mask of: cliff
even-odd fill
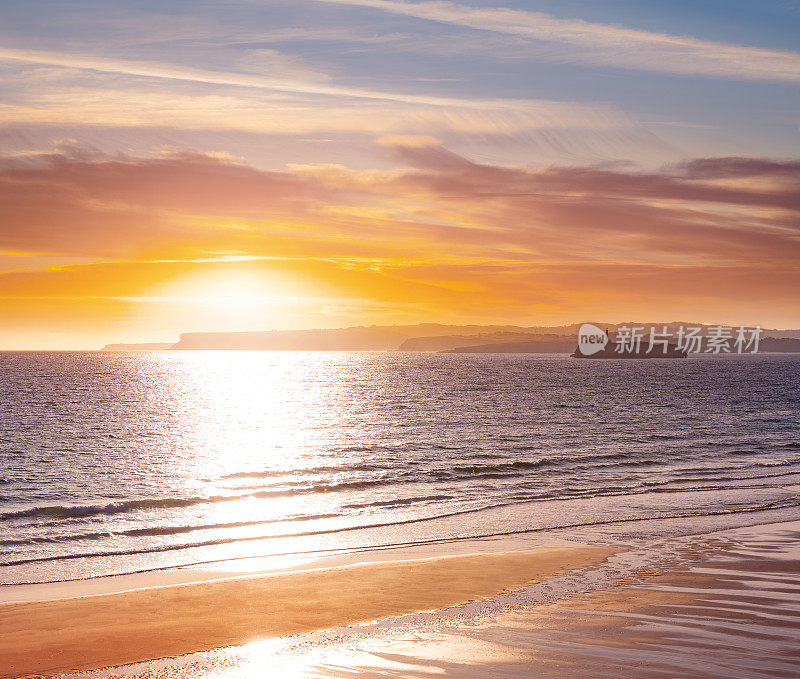
[[[546,335],[539,338],[531,338],[515,341],[496,342],[484,344],[460,346],[442,351],[441,353],[569,353],[574,350],[575,342],[574,337]]]
[[[346,328],[303,330],[278,330],[251,332],[183,333],[179,341],[171,348],[183,350],[226,349],[251,350],[270,350],[365,351],[398,350],[408,339],[446,334],[475,334],[481,331],[521,331],[525,329],[514,326],[450,326],[435,324],[422,324],[407,326],[363,326]]]
[[[800,339],[768,337],[763,337],[760,343],[759,351],[766,353],[800,353]]]

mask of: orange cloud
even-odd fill
[[[68,314],[54,311],[55,300],[101,332],[113,320],[124,328],[136,307],[136,323],[124,337],[202,328],[204,315],[159,314],[159,322],[172,315],[175,323],[157,326],[141,310],[148,305],[180,307],[181,301],[155,292],[184,276],[242,272],[288,282],[269,304],[274,309],[285,295],[303,301],[281,307],[281,316],[252,316],[251,327],[329,325],[360,320],[406,322],[428,320],[513,322],[566,321],[586,316],[670,318],[799,324],[794,291],[800,282],[800,162],[745,158],[699,158],[649,173],[625,166],[519,168],[474,163],[427,138],[382,138],[381,145],[402,166],[392,171],[358,171],[336,166],[306,166],[267,172],[223,158],[188,153],[156,158],[109,157],[83,154],[0,158],[0,200],[5,208],[0,228],[0,251],[46,253],[86,258],[88,263],[37,269],[37,257],[18,256],[16,270],[0,273],[0,299],[6,328],[39,327],[48,320],[63,328]]]

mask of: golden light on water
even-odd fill
[[[244,538],[303,532],[303,516],[316,517],[314,529],[335,528],[339,523],[335,493],[295,491],[298,486],[314,485],[313,469],[317,467],[332,468],[344,464],[349,454],[319,453],[352,443],[352,433],[343,439],[342,422],[352,423],[354,405],[348,394],[347,381],[336,376],[353,369],[327,353],[202,351],[145,355],[151,369],[161,376],[157,392],[147,395],[161,411],[159,436],[166,442],[150,462],[168,467],[184,481],[180,492],[218,498],[229,497],[232,501],[218,501],[205,505],[195,521],[212,526],[227,525],[226,537]],[[225,570],[242,571],[283,568],[307,562],[311,557],[299,555],[271,556],[278,553],[317,550],[327,545],[320,535],[287,539],[278,537],[260,542],[238,541],[215,547],[211,559],[238,559],[225,565]],[[229,525],[253,521],[254,525]]]

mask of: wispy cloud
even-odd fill
[[[531,150],[558,158],[600,158],[616,153],[630,154],[635,149],[663,151],[663,143],[615,106],[605,103],[546,100],[424,96],[341,86],[330,81],[329,75],[273,50],[249,51],[240,62],[240,72],[225,72],[154,61],[142,61],[66,53],[0,48],[0,62],[5,62],[3,77],[14,78],[14,86],[0,106],[5,131],[16,125],[84,129],[76,135],[90,145],[102,129],[145,128],[272,135],[379,136],[396,133],[467,139]],[[133,133],[122,130],[119,135],[125,149],[135,145],[125,141]],[[208,140],[193,140],[188,146],[210,149]],[[267,73],[282,73],[284,80]]]
[[[448,2],[402,2],[395,0],[319,0],[324,2],[373,8],[396,14],[474,29],[524,37],[551,46],[537,54],[540,58],[674,74],[795,83],[800,82],[800,53],[704,40],[688,36],[673,35],[581,20],[561,19],[545,13],[501,8],[480,8]]]
[[[497,99],[444,97],[393,92],[328,84],[298,79],[271,77],[265,75],[209,70],[167,63],[112,58],[94,55],[0,47],[0,61],[45,65],[158,79],[163,79],[302,94],[321,95],[366,100],[389,101],[430,106],[453,107],[475,109],[527,109],[538,103],[544,105],[557,104],[561,102],[540,102],[524,99]],[[557,116],[562,112],[554,111],[552,115]]]
[[[637,124],[613,106],[540,100],[519,101],[504,103],[496,101],[482,108],[469,101],[458,101],[448,105],[429,105],[400,101],[389,104],[385,101],[356,101],[349,97],[321,100],[230,89],[209,91],[157,90],[114,84],[98,87],[92,84],[75,83],[42,91],[33,90],[3,103],[3,123],[49,123],[118,126],[168,125],[186,129],[236,130],[261,133],[302,134],[330,131],[364,132],[375,134],[416,131],[433,132],[448,130],[458,133],[507,134],[536,129],[565,130],[571,128],[612,131],[637,128]]]
[[[612,104],[538,99],[515,99],[430,96],[342,86],[330,81],[330,75],[273,50],[252,50],[241,59],[239,72],[209,70],[169,63],[112,58],[102,56],[0,47],[0,62],[27,66],[31,73],[18,74],[16,89],[1,105],[3,124],[90,125],[112,127],[143,126],[169,126],[182,129],[229,130],[268,134],[363,133],[377,135],[396,133],[499,135],[514,135],[535,130],[601,132],[615,145],[631,135],[641,147],[655,143],[638,124]],[[563,139],[550,145],[569,143]]]
[[[452,105],[455,101],[436,97],[423,97],[357,88],[342,87],[282,77],[272,77],[264,75],[208,70],[173,64],[148,61],[120,59],[91,55],[0,47],[0,61],[20,62],[152,78],[277,91],[295,93],[343,96],[364,99],[400,101],[436,105]]]
[[[330,80],[330,75],[326,72],[308,65],[301,59],[295,56],[284,54],[273,49],[256,49],[248,51],[246,55],[240,58],[237,63],[240,69],[249,73],[274,77],[276,73],[295,81],[306,82],[324,82]]]

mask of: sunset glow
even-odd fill
[[[3,348],[94,348],[107,342],[174,341],[182,331],[329,327],[427,322],[549,325],[586,320],[691,321],[795,328],[800,322],[796,291],[800,285],[800,161],[796,87],[800,77],[800,43],[775,17],[753,16],[759,30],[745,40],[738,26],[697,16],[690,36],[678,12],[642,12],[623,26],[612,2],[580,20],[553,2],[472,4],[370,0],[309,0],[298,5],[239,2],[211,3],[33,2],[5,7],[0,37],[0,205],[0,326]]]

